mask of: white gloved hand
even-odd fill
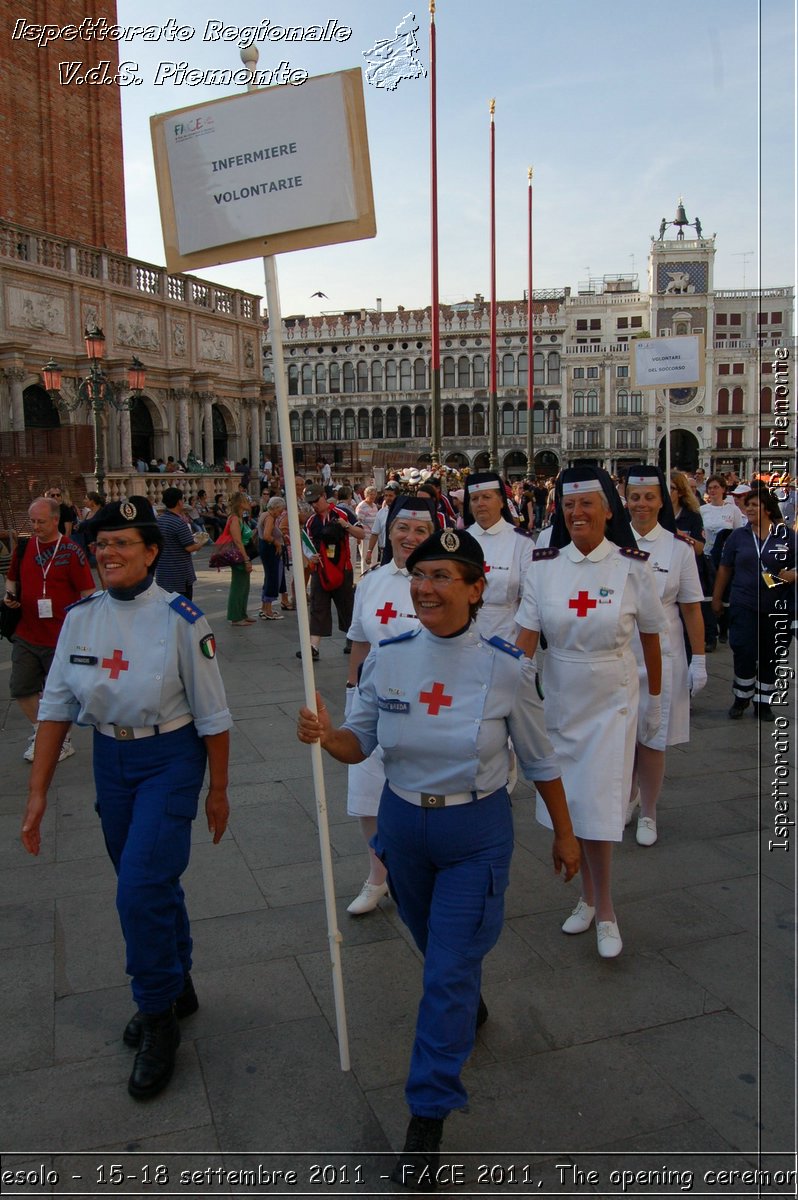
[[[662,710],[661,695],[648,695],[643,719],[641,740],[644,745],[653,741],[660,727],[662,719]]]
[[[706,686],[708,679],[706,668],[705,655],[696,655],[694,654],[688,669],[688,684],[691,695],[695,695]]]
[[[351,687],[347,686],[345,700],[344,717],[345,721],[349,717],[353,703],[358,691],[357,686]]]

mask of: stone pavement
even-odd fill
[[[39,860],[26,856],[17,838],[29,767],[21,759],[29,730],[16,705],[6,703],[10,649],[0,641],[3,785],[0,801],[0,945],[2,952],[0,1071],[2,1169],[24,1166],[33,1172],[24,1186],[4,1177],[3,1194],[243,1195],[250,1185],[236,1170],[260,1170],[258,1194],[387,1194],[391,1156],[374,1154],[401,1146],[407,1119],[403,1089],[420,989],[421,963],[391,903],[358,920],[344,911],[363,881],[366,859],[357,824],[345,816],[345,768],[324,757],[352,1067],[340,1072],[309,751],[295,739],[295,715],[303,694],[295,616],[234,630],[225,621],[227,577],[203,569],[196,597],[216,630],[219,659],[236,723],[232,743],[230,831],[216,848],[199,818],[186,888],[193,925],[199,1012],[182,1023],[183,1041],[173,1082],[156,1100],[137,1104],[125,1091],[132,1058],[119,1036],[132,1008],[114,902],[114,880],[93,808],[89,730],[73,731],[76,755],[57,767]],[[729,721],[731,654],[722,646],[708,661],[710,684],[694,703],[692,743],[669,751],[656,847],[639,848],[630,829],[616,855],[615,894],[625,949],[615,962],[598,959],[593,933],[568,939],[559,930],[579,891],[552,875],[547,834],[534,823],[530,788],[522,782],[514,794],[517,841],[503,937],[485,964],[483,991],[491,1012],[464,1075],[471,1106],[446,1121],[444,1147],[457,1194],[609,1195],[638,1190],[651,1194],[758,1194],[741,1176],[729,1191],[705,1172],[795,1167],[795,828],[789,828],[789,851],[767,848],[774,829],[772,727]],[[334,714],[342,716],[346,659],[338,633],[323,646],[316,680]],[[795,696],[786,716],[791,763],[786,795],[794,798]],[[257,612],[261,569],[255,569],[250,609]],[[278,1169],[297,1171],[297,1181],[275,1182]],[[795,1194],[778,1176],[770,1194]]]

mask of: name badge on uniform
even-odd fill
[[[52,619],[53,616],[52,599],[47,597],[43,597],[38,599],[37,603],[38,607],[38,617],[41,619]]]
[[[69,660],[71,664],[84,665],[97,665],[98,661],[98,657],[85,654],[71,654]]]
[[[409,702],[386,698],[378,697],[378,708],[383,711],[403,714],[407,714],[410,710],[410,706]]]

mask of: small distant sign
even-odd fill
[[[705,363],[703,334],[694,334],[656,338],[638,339],[634,341],[633,382],[636,387],[662,387],[666,388],[702,385],[704,381]]]
[[[154,116],[150,121],[167,266],[170,271],[187,271],[247,258],[371,237],[376,233],[361,70],[355,69],[307,79],[300,87],[269,87]]]

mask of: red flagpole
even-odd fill
[[[489,108],[490,114],[490,263],[491,289],[490,312],[490,365],[489,427],[490,431],[489,450],[490,468],[495,471],[499,470],[498,455],[497,370],[497,308],[496,285],[496,229],[495,206],[495,99],[491,99]]]
[[[439,308],[438,239],[437,154],[436,48],[435,0],[429,1],[430,24],[430,108],[431,240],[431,351],[430,374],[431,405],[430,414],[430,444],[432,461],[441,462],[440,350]]]
[[[527,474],[532,478],[533,464],[534,379],[533,322],[533,189],[532,184],[533,170],[531,165],[528,169],[528,294],[527,317],[528,373],[527,456]]]

